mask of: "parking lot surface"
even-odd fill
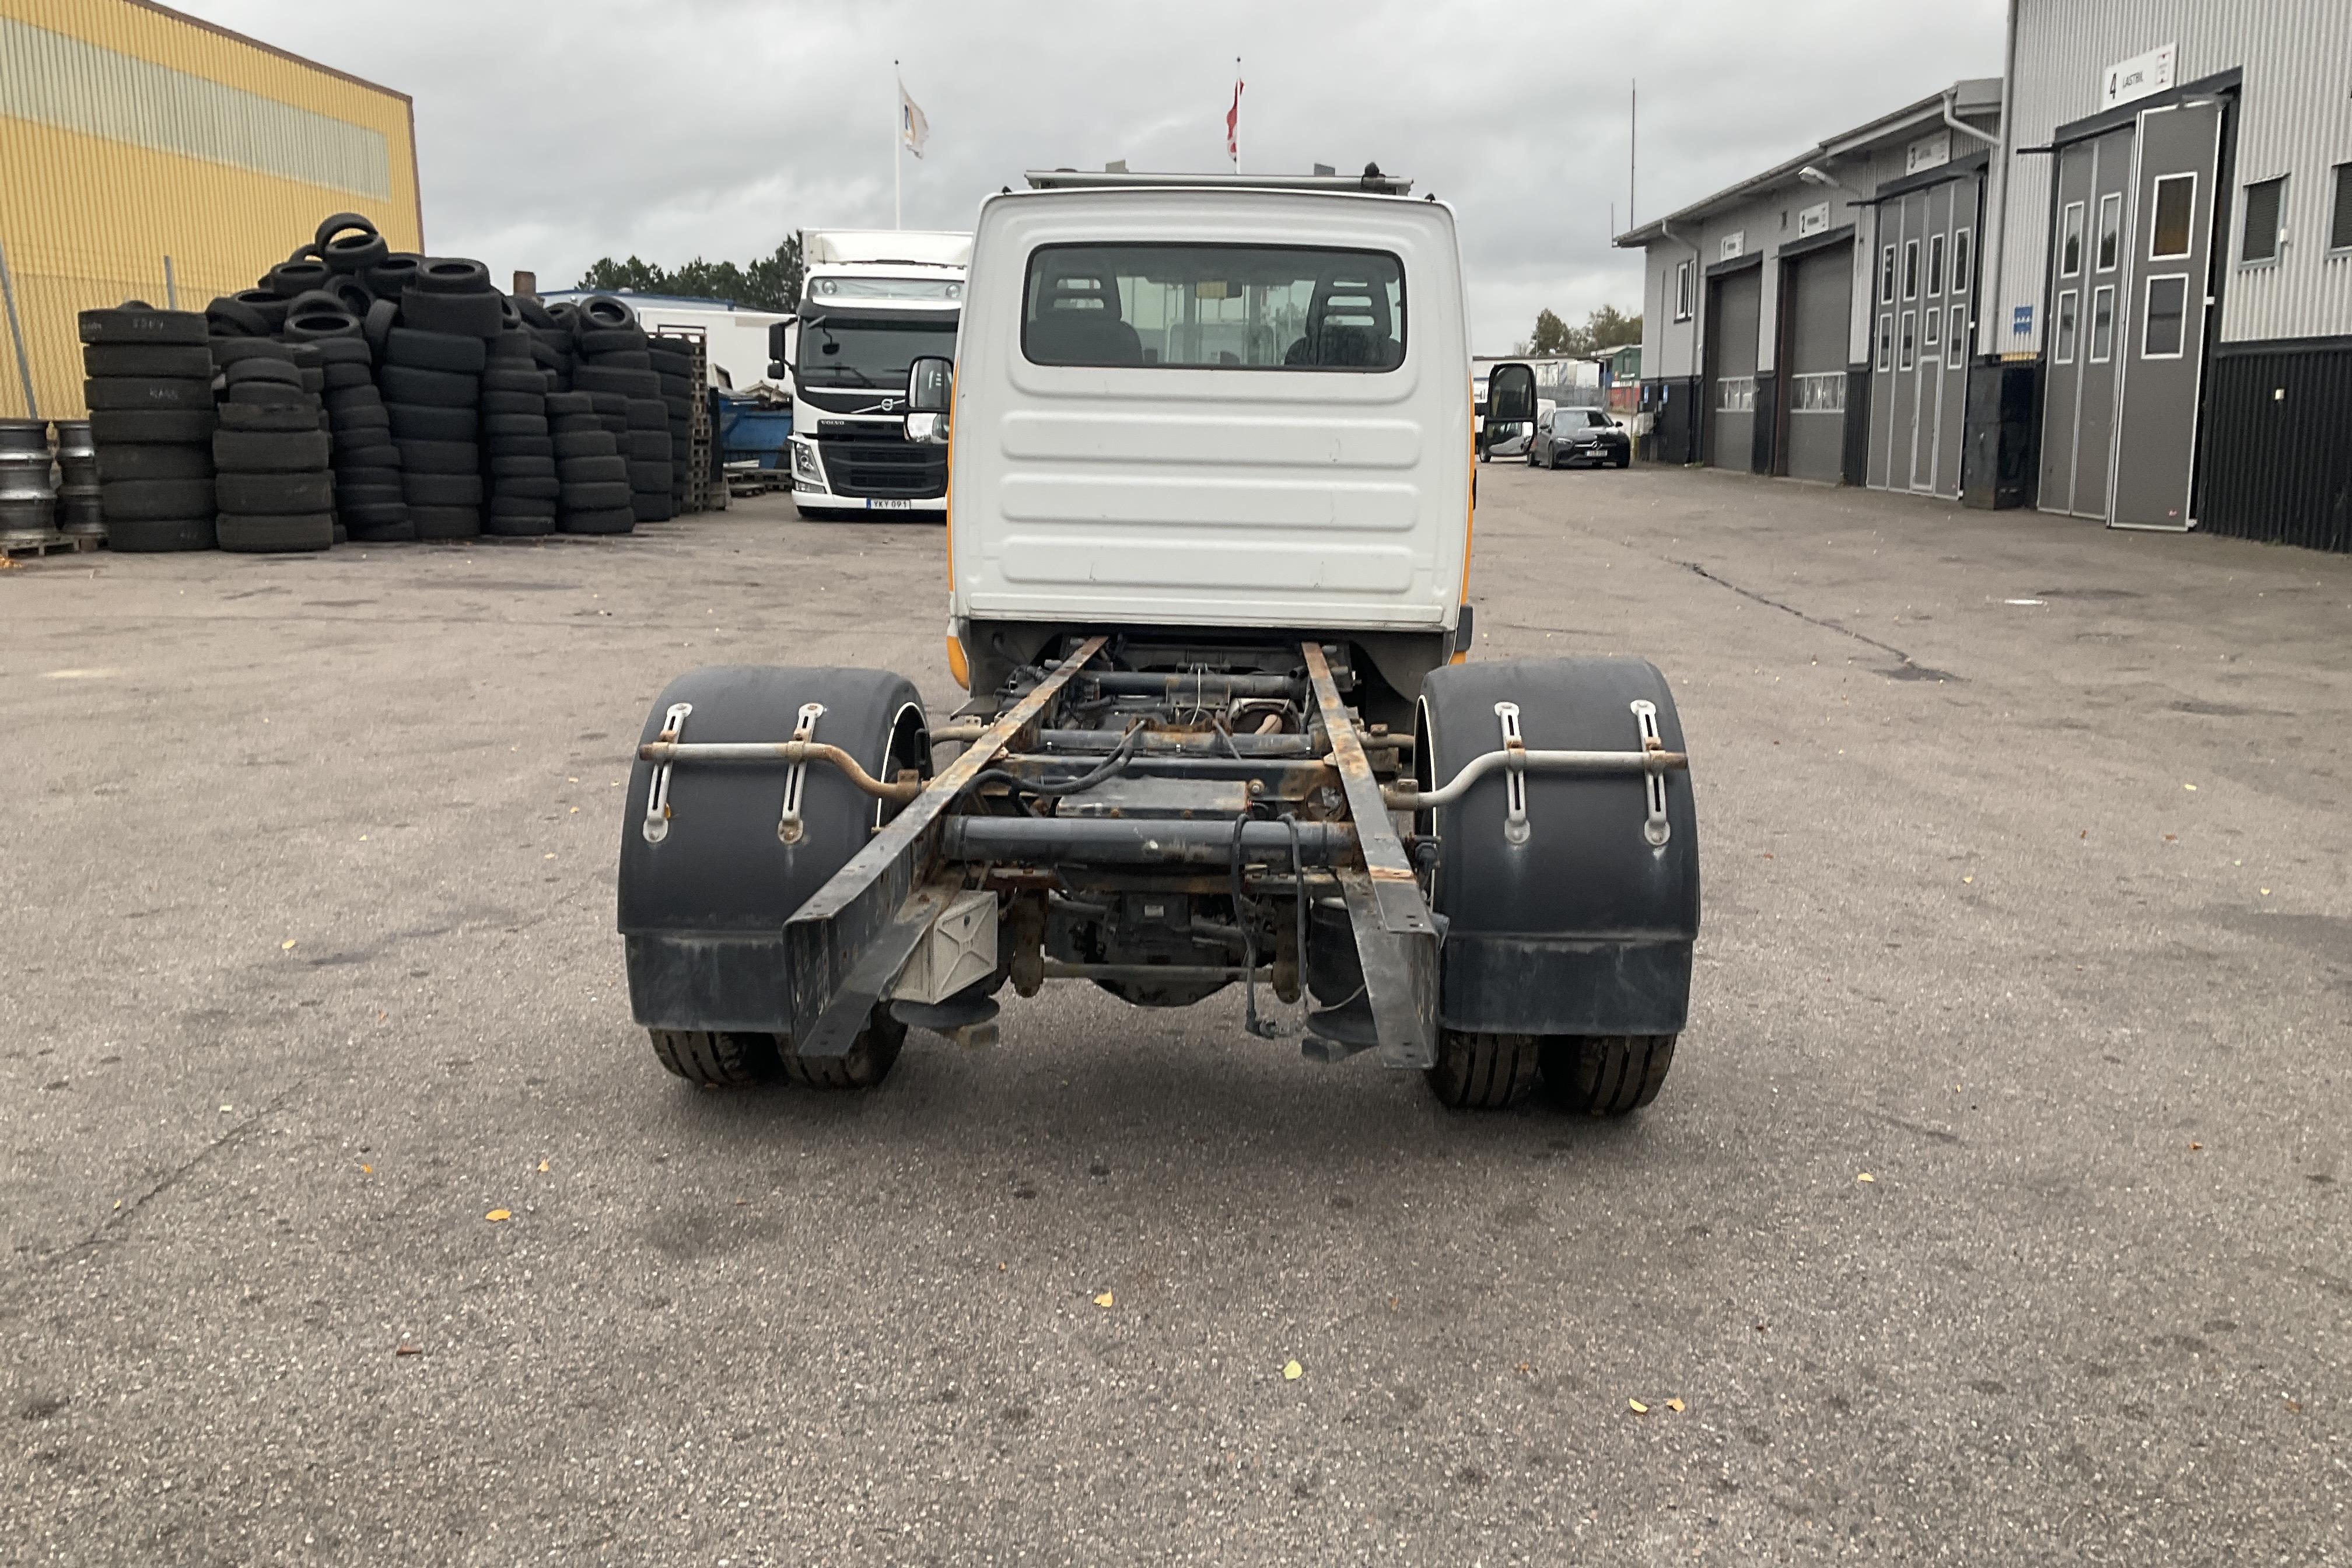
[[[1539,473],[1484,468],[1473,581],[1481,656],[1640,652],[1671,673],[1694,754],[1706,897],[1691,1022],[1658,1103],[1622,1123],[1443,1112],[1418,1080],[1244,1037],[1238,996],[1159,1014],[1067,984],[1008,1007],[993,1050],[914,1034],[891,1079],[867,1097],[693,1091],[661,1072],[628,1016],[612,894],[629,745],[665,681],[699,662],[883,664],[949,707],[937,529],[803,524],[774,500],[615,540],[340,549],[317,558],[58,556],[0,577],[0,703],[11,804],[1,819],[0,1558],[14,1563],[1039,1563],[2338,1562],[2352,1554],[2352,560],[1680,470]]]

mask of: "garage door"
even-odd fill
[[[1789,321],[1785,387],[1787,472],[1791,477],[1837,483],[1843,476],[1853,258],[1853,246],[1846,242],[1801,257],[1790,266],[1787,275]]]
[[[1885,201],[1880,206],[1873,340],[1872,445],[1867,476],[1874,487],[1958,499],[1960,488],[1961,447],[1980,179],[1972,171]]]
[[[1706,460],[1711,465],[1744,471],[1752,469],[1761,273],[1759,265],[1709,281],[1706,339],[1709,371],[1708,406],[1710,411]]]

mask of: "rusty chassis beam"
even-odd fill
[[[912,952],[933,913],[916,894],[924,872],[938,860],[941,814],[972,779],[1008,748],[1027,738],[1068,681],[1102,651],[1108,638],[1090,637],[992,723],[787,921],[783,933],[792,978],[794,1051],[806,1058],[846,1056],[869,1012]]]
[[[1438,933],[1349,711],[1343,702],[1320,644],[1301,644],[1315,696],[1355,827],[1362,867],[1342,866],[1338,874],[1357,945],[1383,1065],[1394,1068],[1427,1068],[1435,1065],[1440,973]]]

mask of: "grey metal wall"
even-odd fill
[[[2042,338],[2052,159],[2015,150],[2047,145],[2055,127],[2100,111],[2103,74],[2107,65],[2168,43],[2178,44],[2177,82],[2186,82],[2234,68],[2243,69],[2233,185],[2286,175],[2285,247],[2277,264],[2241,268],[2235,261],[2243,203],[2234,200],[2220,339],[2224,342],[2352,334],[2352,258],[2326,252],[2333,165],[2352,160],[2352,98],[2347,98],[2347,61],[2352,61],[2352,2],[2331,0],[2011,0],[2015,36],[2005,153],[1992,201],[2002,216],[1997,289],[1988,300],[1979,347],[1988,353],[2040,352]],[[2017,305],[2033,306],[2032,330],[2021,335],[2011,330]]]

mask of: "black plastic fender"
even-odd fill
[[[859,791],[840,771],[820,762],[805,764],[799,838],[788,843],[779,834],[789,766],[781,762],[680,763],[669,771],[667,816],[648,828],[647,807],[658,765],[639,760],[633,764],[621,834],[617,907],[635,1018],[647,1028],[789,1033],[793,1005],[782,929],[791,915],[862,847],[891,807]],[[929,774],[928,723],[913,684],[890,672],[861,668],[731,666],[701,668],[677,678],[660,696],[646,721],[641,743],[657,740],[675,704],[690,705],[677,739],[684,742],[778,742],[792,740],[804,704],[822,704],[811,738],[844,747],[874,776],[887,782],[903,767]]]
[[[1446,921],[1439,1015],[1444,1027],[1466,1032],[1597,1036],[1676,1035],[1686,1019],[1693,948],[1700,916],[1698,847],[1690,773],[1665,773],[1667,841],[1654,846],[1646,837],[1647,802],[1643,773],[1527,774],[1528,837],[1517,845],[1506,838],[1507,775],[1496,770],[1453,805],[1416,816],[1416,832],[1441,841],[1430,902]],[[1640,751],[1641,732],[1633,703],[1652,702],[1664,749],[1680,752],[1685,741],[1665,677],[1643,659],[1592,658],[1475,662],[1434,669],[1422,685],[1416,761],[1422,788],[1443,786],[1473,757],[1503,746],[1498,702],[1517,703],[1521,734],[1528,750]]]

